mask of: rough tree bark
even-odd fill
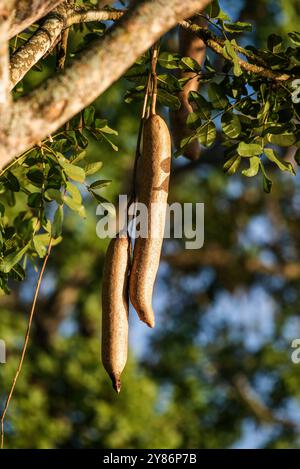
[[[16,0],[15,3],[14,19],[11,23],[9,30],[9,38],[11,38],[30,26],[51,11],[60,3],[62,3],[62,0]]]
[[[185,2],[178,0],[171,0],[167,2],[160,0],[144,0],[135,4],[124,16],[117,25],[110,30],[103,39],[95,41],[88,49],[63,72],[48,80],[26,97],[19,99],[13,104],[10,125],[4,130],[2,139],[0,143],[0,169],[9,163],[13,158],[56,130],[82,109],[91,103],[125,72],[135,61],[142,54],[162,35],[184,18],[190,17],[197,11],[204,9],[211,0],[189,0]]]
[[[10,26],[13,19],[15,4],[15,0],[8,0],[4,2],[0,0],[0,112],[2,124],[4,127],[9,123],[10,115],[10,95],[9,58],[9,38],[8,40]],[[0,140],[2,137],[0,127]]]
[[[110,12],[106,11],[92,10],[83,13],[81,10],[73,10],[73,8],[69,8],[67,4],[63,3],[50,13],[45,18],[37,32],[12,55],[10,62],[10,90],[14,88],[16,85],[37,62],[54,47],[62,34],[72,25],[80,22],[95,21],[118,20],[123,16],[123,11]]]

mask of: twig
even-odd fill
[[[140,156],[140,149],[144,120],[146,115],[147,105],[149,95],[151,78],[151,73],[149,73],[148,77],[145,91],[145,95],[142,110],[138,134],[136,148],[134,164],[133,172],[132,185],[132,191],[131,200],[129,201],[128,208],[131,204],[131,203],[136,201],[136,185],[137,163],[138,159]]]
[[[103,10],[70,10],[63,4],[47,16],[42,24],[34,34],[19,48],[15,51],[11,58],[10,65],[10,89],[13,89],[16,85],[34,65],[50,51],[55,47],[60,37],[70,26],[83,22],[113,20],[117,20],[124,14],[124,10],[111,11]]]
[[[63,70],[64,68],[65,62],[67,55],[67,50],[69,31],[69,27],[62,32],[62,34],[61,39],[58,46],[57,59],[57,70]]]
[[[228,58],[223,49],[224,41],[218,38],[210,31],[200,26],[195,24],[191,24],[187,21],[182,21],[178,24],[186,30],[190,31],[199,36],[206,44],[206,45],[216,53],[224,58],[233,62],[233,60]],[[278,72],[260,65],[253,64],[246,61],[238,57],[238,62],[241,68],[248,72],[256,74],[268,79],[281,82],[286,81],[294,77],[290,75],[285,73]],[[258,59],[255,55],[239,46],[233,46],[236,50],[246,56],[253,61]]]
[[[152,48],[151,61],[151,67],[152,87],[152,96],[151,109],[151,113],[153,116],[156,112],[157,91],[157,74],[156,69],[159,51],[159,42],[156,42]]]
[[[251,386],[246,376],[241,374],[238,375],[233,378],[233,384],[242,399],[249,407],[258,420],[271,424],[278,424],[295,431],[299,431],[299,427],[297,423],[289,419],[278,416],[268,408],[261,398],[257,393]]]
[[[15,375],[13,381],[9,394],[7,398],[3,412],[1,418],[1,449],[5,448],[4,447],[4,425],[5,419],[14,391],[19,376],[22,369],[23,364],[26,353],[29,340],[34,315],[38,296],[42,280],[47,263],[52,247],[52,243],[53,239],[51,237],[50,239],[48,247],[42,266],[38,279],[33,301],[31,310],[30,312],[28,324],[23,347],[19,364]]]
[[[11,104],[11,98],[9,90],[9,83],[10,79],[9,72],[9,43],[7,39],[7,34],[10,22],[9,19],[2,16],[0,19],[0,112],[1,116],[0,129],[0,140],[2,136],[2,130],[8,123],[10,118]]]

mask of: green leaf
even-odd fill
[[[232,175],[236,172],[240,164],[241,160],[241,156],[240,156],[237,154],[232,157],[223,165],[223,169],[227,174]]]
[[[73,164],[77,163],[83,160],[86,156],[86,151],[84,150],[78,154],[73,156],[73,157],[70,158],[70,162]]]
[[[95,121],[95,129],[100,129],[106,126],[107,124],[107,120],[105,119],[101,119],[97,118]]]
[[[36,208],[40,208],[42,205],[42,196],[40,192],[33,192],[35,193],[31,193],[28,197],[28,201],[27,202],[29,207]]]
[[[117,152],[119,150],[118,146],[116,146],[104,133],[103,134],[101,130],[100,132],[105,141],[109,143],[109,144],[112,148],[113,150]]]
[[[227,59],[232,60],[234,64],[234,70],[233,68],[234,75],[238,77],[242,75],[242,71],[240,66],[239,63],[239,58],[237,54],[234,49],[233,44],[236,45],[236,43],[233,39],[232,41],[226,40],[224,44],[223,50],[225,55],[226,58],[227,56]]]
[[[14,279],[18,281],[23,281],[25,278],[25,272],[22,266],[18,264],[16,264],[13,268],[11,273],[12,273],[13,280]]]
[[[270,51],[274,53],[277,53],[281,51],[283,39],[278,35],[274,34],[271,34],[268,38],[267,44]]]
[[[287,132],[280,134],[267,134],[267,138],[268,142],[278,146],[287,147],[291,146],[296,143],[296,137],[293,133]]]
[[[7,171],[5,174],[5,186],[9,189],[14,192],[19,192],[20,188],[20,185],[18,179],[10,172],[12,171]]]
[[[295,31],[295,32],[288,33],[288,35],[293,43],[297,46],[300,46],[300,33]]]
[[[256,156],[260,155],[262,153],[262,149],[261,145],[257,144],[248,144],[244,142],[240,142],[237,149],[239,155],[243,157],[247,157]]]
[[[164,68],[169,69],[177,69],[179,64],[180,58],[179,54],[174,54],[167,52],[163,52],[159,55],[158,59],[158,63]]]
[[[161,74],[157,76],[159,88],[160,87],[164,89],[172,94],[178,91],[182,91],[182,87],[179,80],[177,78],[170,74]]]
[[[298,148],[294,156],[294,158],[297,164],[300,166],[300,148]]]
[[[264,136],[268,134],[282,134],[285,132],[286,126],[284,125],[276,124],[272,124],[266,128],[262,133],[261,135]]]
[[[287,171],[295,175],[295,172],[293,167],[291,163],[289,162],[282,161],[278,156],[274,149],[267,148],[264,151],[265,154],[269,160],[273,162],[278,166],[281,171]]]
[[[204,63],[205,70],[209,72],[212,72],[214,74],[216,71],[212,64],[211,64],[210,60],[208,56],[206,56]]]
[[[210,18],[217,18],[220,13],[221,10],[219,5],[219,1],[217,0],[213,0],[207,8],[207,13]]]
[[[118,132],[115,130],[111,128],[107,125],[103,125],[105,126],[99,127],[97,125],[96,129],[100,131],[102,132],[100,133],[104,133],[114,135],[118,135]]]
[[[60,165],[61,165],[68,177],[78,182],[84,183],[85,179],[85,174],[84,170],[80,167],[75,165],[60,157],[59,160]]]
[[[197,138],[197,136],[196,134],[192,134],[182,139],[180,143],[180,149],[182,149],[187,145]],[[176,151],[176,156],[178,156],[182,153],[179,151],[177,153]]]
[[[260,161],[260,166],[263,176],[263,186],[264,190],[266,193],[270,193],[272,188],[272,184],[273,184],[271,179],[270,179],[266,173],[264,166],[261,160]]]
[[[75,135],[76,141],[79,147],[82,148],[86,148],[88,145],[88,140],[85,136],[82,130],[75,130]]]
[[[203,145],[207,147],[211,146],[214,142],[216,138],[217,134],[216,127],[214,123],[210,121],[209,121],[197,130],[197,135],[199,142]]]
[[[214,109],[224,109],[228,104],[229,103],[225,93],[222,87],[219,85],[215,83],[210,83],[208,86],[208,95]]]
[[[86,126],[91,126],[94,124],[95,114],[95,109],[93,106],[89,106],[84,110],[83,117],[84,122]]]
[[[54,239],[56,239],[60,236],[62,232],[63,218],[63,207],[60,205],[59,205],[55,213],[53,221],[51,234]]]
[[[180,62],[179,65],[180,69],[182,69],[186,71],[190,71],[197,72],[201,71],[201,67],[198,62],[194,59],[190,57],[183,57]]]
[[[249,159],[249,168],[242,171],[242,174],[245,176],[249,177],[253,177],[257,175],[260,165],[260,159],[258,156],[254,156]]]
[[[209,120],[211,116],[211,103],[207,102],[205,98],[197,92],[192,90],[189,94],[188,98],[190,103],[195,103],[197,107],[197,112],[199,116],[199,118],[205,120]]]
[[[237,115],[230,111],[223,113],[221,120],[222,128],[222,129],[225,135],[230,138],[233,139],[237,138],[240,135],[241,131],[241,125],[239,117]]]
[[[36,235],[33,240],[34,245],[38,253],[39,257],[44,257],[46,253],[51,237],[52,230],[52,226],[50,222],[50,220],[49,219],[47,225],[49,225],[48,233],[44,233]],[[53,239],[52,245],[55,246],[61,242],[62,238],[63,237],[59,237],[55,239]]]
[[[85,210],[84,206],[80,203],[76,202],[72,197],[65,195],[64,197],[64,201],[68,207],[72,210],[76,212],[82,217],[84,218],[86,216],[85,214]]]
[[[38,169],[34,168],[27,172],[26,176],[32,183],[38,187],[40,187],[43,185],[44,179],[44,175],[42,171]]]
[[[252,24],[244,22],[228,23],[224,22],[223,25],[224,29],[229,32],[232,33],[241,33],[245,31],[249,31],[251,32],[253,28],[252,25]]]
[[[187,127],[191,128],[191,129],[195,130],[201,126],[201,119],[198,112],[193,112],[189,113],[186,121]]]
[[[158,91],[158,96],[157,98],[159,102],[163,105],[168,107],[173,110],[177,110],[180,109],[181,105],[180,101],[177,96],[175,96],[171,94],[165,90],[160,88]]]
[[[82,197],[80,192],[77,186],[68,181],[66,185],[66,189],[69,194],[76,203],[81,204],[82,202]]]
[[[18,252],[13,252],[6,257],[2,260],[0,262],[0,271],[5,273],[9,273],[14,266],[19,262],[27,251],[29,247],[29,244],[28,244]]]
[[[97,201],[97,202],[102,203],[107,203],[108,201],[108,200],[98,194],[91,190],[90,193],[91,191],[91,193]]]
[[[33,244],[36,251],[39,257],[42,258],[46,255],[47,249],[47,245],[48,243],[45,245],[40,236],[41,235],[37,235],[33,237]]]
[[[112,181],[110,180],[96,180],[98,181],[94,181],[89,187],[89,189],[97,189],[108,186]]]
[[[91,175],[92,175],[97,172],[102,168],[103,164],[102,162],[93,162],[95,163],[90,163],[85,166],[84,169],[86,176]]]
[[[59,190],[50,188],[52,189],[48,189],[45,193],[45,197],[51,200],[53,200],[57,202],[59,204],[63,204],[63,199],[62,194]]]

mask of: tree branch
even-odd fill
[[[1,116],[5,115],[5,109],[9,103],[9,52],[8,44],[7,35],[8,26],[7,21],[1,21],[0,17],[0,106]]]
[[[69,9],[68,5],[64,3],[47,16],[41,26],[24,45],[23,45],[12,55],[10,65],[10,73],[11,77],[10,86],[12,90],[16,85],[37,62],[44,57],[45,54],[55,46],[57,40],[65,29],[75,24],[83,22],[97,21],[116,20],[123,16],[124,12],[120,11],[94,10],[79,10]]]
[[[2,3],[4,2],[0,2],[0,113],[1,117],[0,128],[0,140],[2,137],[2,129],[8,124],[10,116],[10,109],[11,99],[9,85],[9,48],[8,33],[11,22],[13,17],[14,7],[14,0],[8,0],[3,7]]]
[[[13,54],[10,65],[11,73],[11,78],[10,89],[13,89],[16,85],[37,62],[55,46],[64,29],[78,23],[96,21],[119,20],[124,14],[125,10],[117,10],[111,11],[100,9],[87,10],[70,8],[66,5],[62,6],[50,13],[46,18],[43,24],[31,38]],[[234,49],[249,59],[252,63],[239,59],[239,65],[245,70],[276,81],[285,81],[292,78],[290,75],[274,71],[268,68],[264,60],[244,48],[237,45],[233,45]],[[223,49],[224,45],[224,41],[216,36],[208,29],[200,26],[183,21],[180,25],[184,29],[194,34],[217,54],[228,60]]]
[[[9,39],[13,37],[21,32],[46,15],[60,4],[64,0],[16,0],[15,4],[15,8],[14,19],[10,26],[8,33],[8,37]]]
[[[224,41],[218,38],[209,30],[195,24],[191,24],[186,21],[182,21],[179,25],[186,30],[190,31],[197,35],[204,41],[206,45],[219,55],[226,59],[224,60],[229,60],[223,49]],[[290,80],[288,79],[294,78],[290,75],[285,73],[274,71],[263,66],[250,63],[240,58],[239,58],[238,62],[241,68],[246,71],[252,73],[257,74],[265,78],[280,82]],[[241,53],[250,58],[250,53],[247,51],[240,47],[235,47],[237,51]],[[251,58],[253,59],[252,53]]]
[[[56,130],[73,116],[92,102],[123,74],[157,39],[183,19],[191,16],[196,12],[204,9],[211,0],[189,0],[184,3],[180,0],[171,0],[167,2],[160,0],[145,0],[135,4],[131,11],[125,14],[118,24],[109,31],[105,37],[95,41],[89,48],[62,73],[48,80],[26,97],[18,99],[13,106],[12,118],[4,139],[0,143],[0,169],[9,163],[13,158]]]
[[[85,22],[99,21],[116,20],[120,19],[124,14],[127,10],[101,10],[93,9],[91,10],[74,10],[68,13],[67,24],[69,26],[80,23]]]
[[[296,422],[289,419],[280,417],[270,410],[262,400],[255,390],[252,388],[250,383],[245,375],[240,374],[235,376],[233,380],[233,384],[238,393],[242,399],[248,406],[259,421],[265,422],[269,424],[278,424],[293,430],[299,431],[299,427]]]

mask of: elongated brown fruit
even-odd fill
[[[199,80],[195,72],[191,72],[181,71],[179,78],[189,78],[182,91],[178,95],[181,105],[180,109],[175,111],[170,111],[170,118],[174,143],[176,148],[180,148],[180,144],[181,140],[191,135],[192,131],[187,127],[186,122],[188,115],[194,111],[188,99],[190,91],[199,91]],[[205,43],[198,37],[180,28],[179,33],[179,53],[183,56],[187,56],[192,58],[201,65],[205,57]],[[198,140],[194,140],[183,149],[182,154],[187,158],[193,161],[198,159],[200,155],[200,146]],[[206,26],[205,20],[196,16],[194,22],[202,26]]]
[[[128,306],[129,302],[128,295],[128,278],[130,262],[130,241],[128,237],[121,237],[113,238],[110,243],[106,255],[103,275],[102,296],[102,361],[104,366],[111,379],[114,388],[118,394],[121,388],[121,374],[126,364],[128,347]]]
[[[155,320],[152,305],[152,294],[159,264],[164,232],[171,162],[171,142],[168,128],[164,120],[159,115],[151,115],[145,122],[143,131],[142,154],[138,163],[137,174],[137,198],[139,203],[145,204],[148,210],[148,238],[138,237],[135,241],[133,259],[130,277],[130,299],[141,320],[145,322],[149,327],[154,327]]]

